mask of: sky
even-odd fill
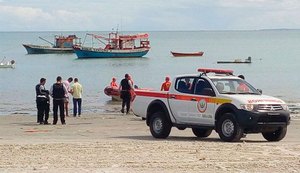
[[[300,29],[300,0],[0,0],[0,31],[111,31],[113,27],[123,31],[187,31],[210,30],[249,30],[272,29]]]

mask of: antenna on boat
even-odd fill
[[[6,59],[5,55],[4,57],[0,63],[4,62],[5,58]]]
[[[116,28],[116,29],[115,33],[117,33],[118,34],[119,23]],[[112,28],[112,31],[113,33],[115,28]]]
[[[56,45],[51,42],[41,37],[38,38],[52,45],[53,46],[54,46]]]
[[[121,22],[120,26],[121,24],[120,29],[122,33],[123,29],[122,31],[123,27],[122,29],[123,26],[123,17],[121,17]]]

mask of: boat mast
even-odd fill
[[[56,45],[51,42],[41,37],[39,37],[40,39],[52,45],[53,46],[54,46]]]

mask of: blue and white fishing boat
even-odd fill
[[[81,45],[79,45],[73,46],[74,51],[76,54],[78,58],[121,58],[138,57],[142,57],[147,54],[150,49],[150,41],[148,40],[149,36],[147,33],[131,35],[119,35],[118,32],[110,32],[108,38],[99,35],[91,34],[86,34],[86,37],[91,35],[92,39],[96,39],[99,43],[100,44],[104,44],[97,47],[93,46],[93,45],[89,47],[85,46],[84,47],[85,42]]]

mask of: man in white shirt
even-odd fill
[[[70,77],[67,79],[69,80],[63,81],[63,83],[66,88],[68,93],[65,95],[65,100],[64,105],[65,115],[68,116],[69,116],[68,112],[69,106],[69,94],[71,91],[70,83],[74,80],[72,79],[74,78]]]

